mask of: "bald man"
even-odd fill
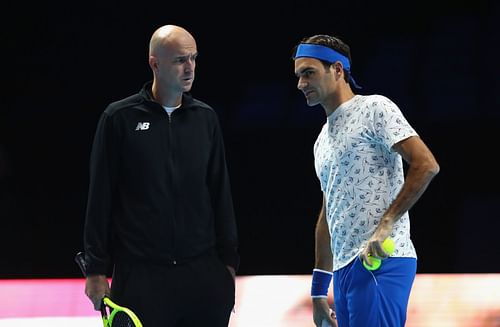
[[[235,273],[240,262],[237,247],[237,232],[223,140],[216,112],[209,105],[194,98],[189,94],[195,77],[197,46],[194,37],[181,26],[168,25],[158,28],[152,35],[149,46],[149,62],[153,75],[152,81],[147,82],[137,94],[109,104],[100,117],[93,143],[90,161],[90,181],[84,231],[84,244],[87,273],[85,292],[98,311],[103,295],[109,295],[117,303],[132,309],[146,327],[227,326],[235,298]],[[107,279],[112,268],[112,281],[110,289]]]

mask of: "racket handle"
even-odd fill
[[[104,301],[104,297],[101,301],[100,309],[102,317],[107,317],[108,315],[108,313],[106,309],[106,305]]]
[[[86,273],[87,267],[85,259],[85,256],[83,252],[78,252],[75,257],[75,260],[78,265],[80,268],[84,276],[86,277]]]

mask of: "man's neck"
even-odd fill
[[[348,84],[347,85],[343,87],[339,87],[339,88],[338,92],[332,93],[327,105],[325,106],[324,107],[326,115],[328,116],[332,113],[342,104],[348,101],[354,97],[355,95]]]
[[[163,106],[170,107],[176,107],[180,105],[182,101],[182,93],[173,93],[161,88],[156,81],[153,81],[152,88],[152,95],[154,100],[159,103]]]

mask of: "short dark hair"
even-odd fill
[[[352,63],[349,45],[344,42],[340,38],[328,35],[323,34],[313,35],[314,36],[305,37],[293,48],[292,59],[295,59],[295,55],[297,48],[300,44],[315,44],[325,46],[330,48],[340,53],[348,58],[349,62],[352,67]],[[344,69],[344,78],[347,83],[349,83],[350,77],[350,72]],[[332,63],[322,60],[321,61],[327,70],[332,64]]]

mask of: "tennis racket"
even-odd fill
[[[102,300],[100,310],[104,327],[141,327],[143,326],[139,319],[133,311],[128,308],[118,305],[111,300],[110,298],[105,296]],[[76,262],[80,268],[84,276],[86,276],[86,270],[87,266],[85,261],[85,257],[83,252],[78,252],[75,257]]]

